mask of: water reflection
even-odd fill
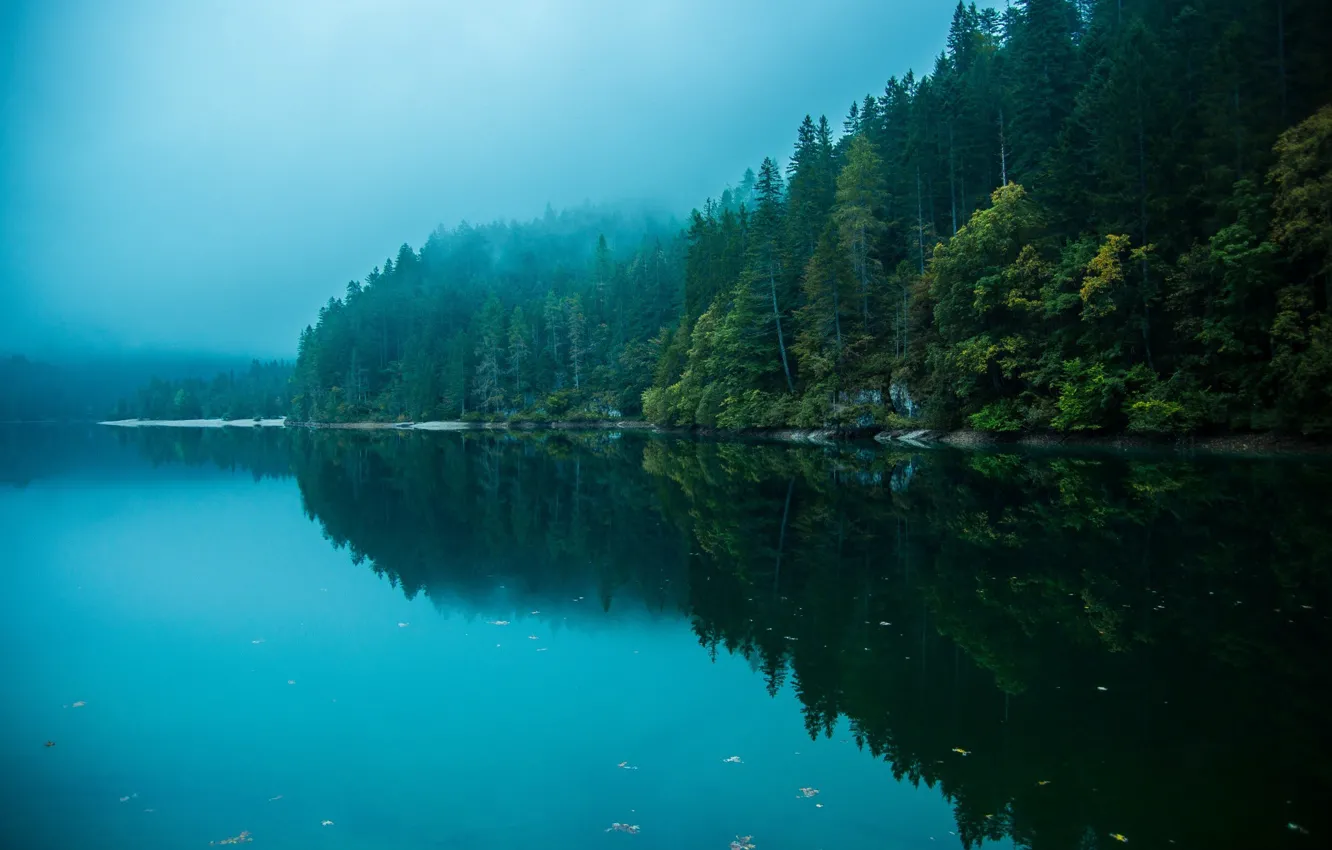
[[[771,692],[792,683],[811,736],[830,735],[839,716],[849,718],[857,743],[906,781],[937,787],[954,805],[962,845],[1002,839],[1037,848],[1114,846],[1119,835],[1139,846],[1305,846],[1328,832],[1329,743],[1325,714],[1329,636],[1332,468],[1322,461],[1088,457],[1022,454],[892,453],[877,449],[792,447],[650,438],[632,434],[356,433],[227,429],[223,431],[138,431],[116,436],[152,461],[247,469],[257,476],[294,475],[307,512],[329,539],[411,597],[490,599],[499,587],[515,604],[540,609],[575,606],[686,614],[704,651],[743,654]]]

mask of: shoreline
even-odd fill
[[[271,419],[236,419],[232,420],[214,419],[170,420],[155,420],[133,419],[100,421],[95,424],[117,427],[135,428],[148,427],[209,428],[236,427],[286,427],[286,417]]]
[[[885,445],[908,445],[927,448],[933,444],[971,450],[1010,447],[1115,451],[1163,451],[1181,453],[1197,452],[1240,455],[1312,455],[1332,453],[1332,442],[1272,432],[1206,435],[1148,436],[1128,434],[1072,434],[1038,433],[1004,434],[963,429],[951,431],[925,429],[913,431],[899,429],[877,433],[873,439]]]
[[[231,427],[290,427],[317,430],[451,432],[464,431],[613,431],[632,430],[723,438],[755,439],[789,443],[828,446],[850,441],[875,441],[885,446],[917,449],[946,448],[977,450],[1016,447],[1073,450],[1148,451],[1180,453],[1197,452],[1242,455],[1304,455],[1332,454],[1332,442],[1273,432],[1193,436],[1159,436],[1034,433],[1002,434],[969,430],[850,428],[799,429],[774,428],[722,431],[714,429],[662,427],[642,420],[619,420],[487,422],[452,420],[415,422],[297,422],[281,419],[113,420],[96,423],[116,427],[218,428]]]

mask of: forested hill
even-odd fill
[[[1332,22],[1332,4],[1311,0],[1028,0],[999,11],[958,4],[942,55],[927,76],[908,72],[852,106],[841,128],[805,117],[785,168],[769,157],[734,190],[692,212],[685,226],[581,210],[518,224],[438,230],[418,252],[407,246],[320,311],[318,323],[302,332],[291,409],[297,419],[427,419],[470,415],[553,417],[644,415],[657,422],[715,427],[892,423],[908,415],[944,428],[1171,431],[1273,429],[1332,431]]]

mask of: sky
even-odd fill
[[[46,356],[165,351],[291,358],[298,333],[327,301],[407,242],[418,247],[438,224],[536,218],[548,204],[647,202],[686,213],[768,156],[787,157],[803,115],[824,113],[839,128],[850,104],[911,68],[926,73],[944,44],[954,0],[768,0],[488,0],[484,3],[429,0],[0,0],[0,352]]]

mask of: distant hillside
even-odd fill
[[[84,359],[70,358],[62,362],[49,362],[31,359],[21,354],[0,354],[0,422],[59,421],[96,421],[113,415],[122,399],[136,397],[139,389],[155,377],[172,380],[211,377],[222,370],[244,371],[251,365],[248,359],[201,355],[155,354],[99,356]]]

